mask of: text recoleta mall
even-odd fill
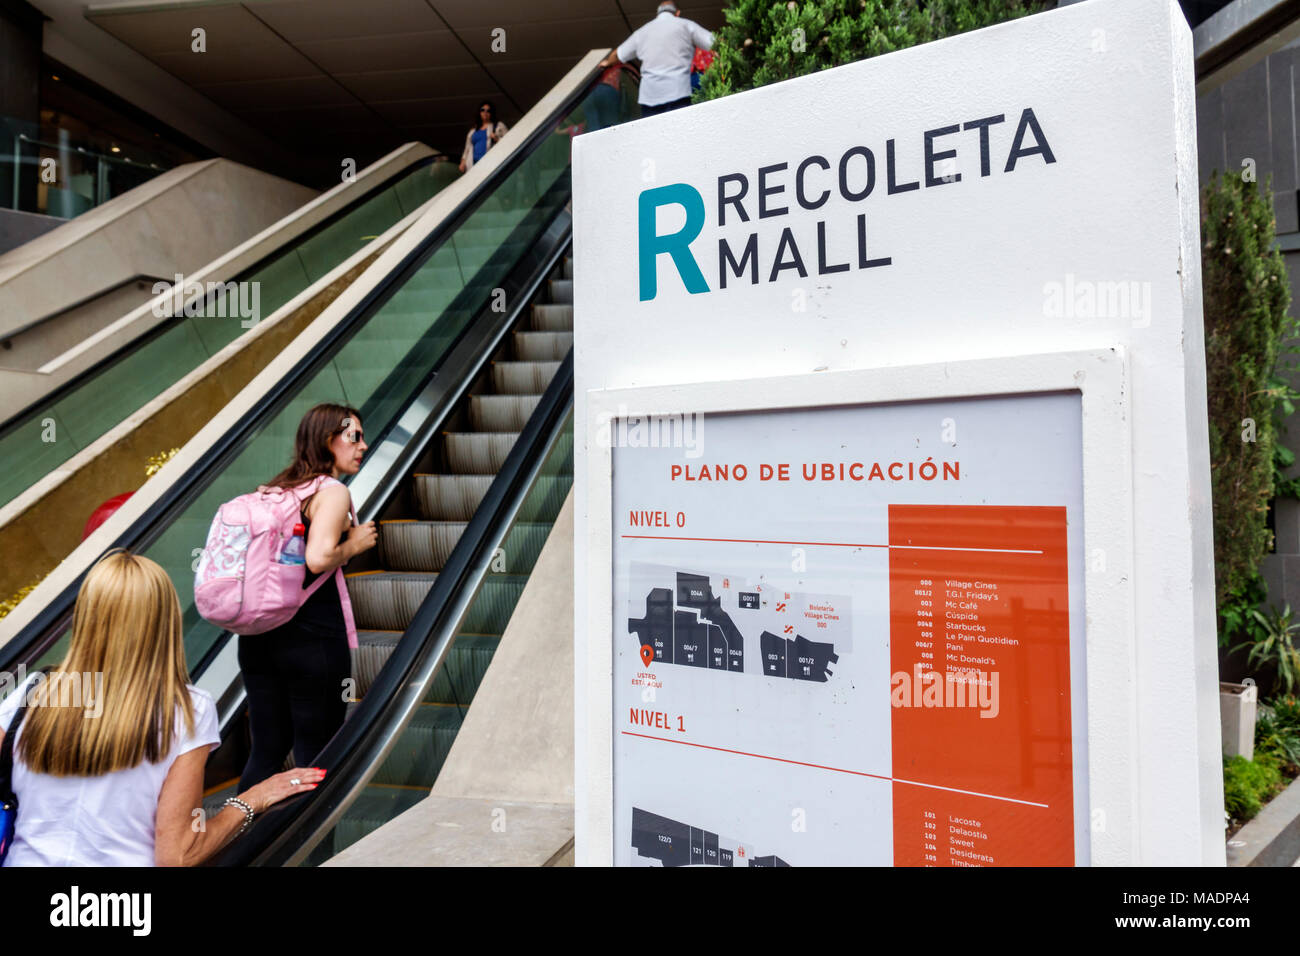
[[[895,138],[885,140],[883,185],[878,183],[876,152],[862,144],[848,148],[836,158],[813,153],[796,163],[782,162],[717,177],[715,216],[719,229],[790,214],[793,206],[810,212],[824,208],[835,196],[847,203],[860,203],[875,194],[893,195],[962,182],[963,174],[954,168],[959,152],[979,150],[979,177],[1015,172],[1022,159],[1038,155],[1044,164],[1055,164],[1056,158],[1033,108],[1022,109],[1005,153],[1000,149],[994,162],[995,141],[1008,142],[1002,131],[1010,129],[1005,112],[924,131],[921,169],[899,170]],[[852,227],[845,229],[844,219],[816,221],[815,259],[808,235],[801,246],[791,227],[784,227],[774,246],[764,248],[758,232],[718,238],[717,289],[739,280],[775,282],[790,271],[805,279],[811,272],[826,275],[889,265],[892,258],[868,253],[866,213],[857,213]],[[689,293],[712,292],[690,246],[704,229],[706,213],[702,194],[689,184],[679,183],[642,191],[638,202],[642,301],[656,298],[656,256],[668,254]],[[657,208],[668,205],[682,205],[686,212],[685,225],[675,233],[655,235]],[[845,258],[845,234],[854,236],[856,256]]]

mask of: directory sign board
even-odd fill
[[[676,440],[677,419],[633,416],[612,420],[613,437],[614,860],[624,863],[746,865],[818,864],[1067,865],[1088,860],[1087,797],[1083,572],[1081,403],[1078,392],[709,415],[683,424],[699,456]]]
[[[1174,0],[1093,0],[578,137],[574,145],[575,446],[576,856],[581,863],[634,862],[633,831],[715,834],[768,858],[818,860],[810,848],[841,799],[772,793],[770,809],[805,810],[808,838],[782,850],[773,830],[661,803],[633,803],[633,747],[675,745],[623,735],[632,712],[625,668],[647,644],[656,655],[642,670],[693,700],[779,679],[756,666],[786,667],[784,693],[834,695],[838,675],[887,682],[911,653],[949,653],[898,622],[922,620],[922,580],[972,581],[955,599],[990,603],[992,569],[1015,578],[1027,628],[1040,627],[1038,610],[1076,620],[1081,585],[1086,626],[1070,626],[1050,667],[999,644],[974,657],[1071,676],[1050,707],[1030,699],[1017,714],[1053,725],[1022,768],[1022,790],[981,789],[954,756],[943,767],[907,741],[959,715],[887,711],[889,730],[853,739],[849,749],[819,755],[832,767],[885,777],[891,815],[924,783],[1062,807],[1047,778],[1070,796],[1070,812],[1050,820],[1051,861],[1100,864],[1222,864],[1223,845],[1191,34]],[[935,448],[937,422],[885,457],[907,402],[1017,399],[993,416],[1011,421],[1052,391],[1080,401],[1082,447],[1011,431],[988,448],[1010,470],[1017,461],[1052,494],[1009,495],[998,477],[933,481],[918,478],[920,465],[966,454],[960,417],[955,445]],[[1065,575],[1005,564],[909,566],[876,555],[885,578],[799,569],[746,539],[733,551],[667,551],[668,542],[625,538],[634,512],[701,523],[717,527],[701,537],[858,543],[893,557],[909,535],[928,553],[959,546],[991,556],[990,537],[1057,539],[1060,529],[1041,508],[1066,508],[1065,543],[1012,548],[1062,556]],[[706,418],[706,445],[682,467],[717,459],[713,441],[751,469],[788,460],[790,479],[667,484],[661,505],[625,482],[651,454],[609,434],[610,424],[648,414]],[[742,607],[738,580],[747,595],[791,592],[785,613],[836,614],[846,652],[798,643],[834,644],[769,617],[773,607]],[[1089,362],[1025,387],[1034,357],[1107,353],[1124,372],[1101,377],[1120,390],[1104,396]],[[933,842],[876,835],[842,845],[857,858],[907,860]],[[1131,443],[1090,442],[1089,401],[1112,410]],[[724,485],[750,512],[677,507],[668,494],[718,494]],[[770,415],[805,412],[797,457],[781,454]],[[799,711],[835,720],[789,732],[832,748],[849,710]],[[803,482],[803,463],[863,464],[865,476]],[[826,520],[852,537],[817,535],[801,492],[825,494]],[[682,620],[706,666],[678,663],[676,622]],[[643,703],[650,736],[672,736],[654,721],[693,717]],[[817,376],[858,375],[851,394],[825,394]],[[950,508],[1003,508],[1004,531]],[[715,601],[742,636],[742,670],[735,662]],[[1082,500],[1083,551],[1073,551],[1071,502]],[[954,392],[954,367],[986,362]],[[788,677],[791,658],[826,681]],[[753,753],[798,761],[796,750],[752,748]],[[1072,493],[1047,458],[1072,468]],[[848,549],[805,547],[806,561]],[[723,734],[692,742],[733,749]],[[1024,860],[1002,845],[994,862]],[[759,704],[753,699],[730,701],[747,715]],[[952,815],[1003,827],[958,807]],[[1006,737],[988,744],[1010,761]],[[672,639],[662,632],[671,594]],[[966,544],[935,545],[938,531]],[[1069,747],[1058,729],[1069,712]]]

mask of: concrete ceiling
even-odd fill
[[[141,2],[89,5],[86,18],[209,99],[299,154],[350,156],[364,163],[413,138],[458,158],[480,100],[493,99],[501,119],[510,124],[542,96],[588,49],[614,47],[654,14],[654,0],[326,0],[246,0],[242,2]],[[684,0],[681,13],[712,30],[722,25],[722,0]],[[206,34],[206,52],[192,52],[192,30],[202,27]],[[493,30],[503,28],[505,51],[493,51]]]

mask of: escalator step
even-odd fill
[[[445,437],[447,458],[452,471],[457,474],[495,475],[501,468],[518,436],[514,433],[447,433]]]
[[[356,624],[359,630],[405,630],[437,577],[437,573],[384,571],[362,573],[346,576]],[[486,577],[460,625],[460,630],[478,633],[502,633],[527,580],[527,574],[502,573]]]
[[[523,429],[540,399],[540,394],[528,395],[504,394],[506,395],[474,395],[470,397],[470,415],[471,427],[477,431],[497,433],[504,432],[518,433]]]
[[[467,525],[463,522],[402,520],[380,522],[379,547],[380,559],[385,568],[396,571],[441,571]]]
[[[573,331],[573,306],[569,304],[534,304],[531,309],[530,328],[534,331]]]
[[[401,520],[380,522],[379,548],[381,561],[387,570],[402,572],[437,572],[442,570],[467,526],[467,522]],[[517,520],[506,533],[494,558],[491,572],[496,573],[530,573],[553,524],[552,520]]]
[[[550,297],[552,302],[558,304],[562,303],[573,304],[573,281],[570,279],[556,279],[549,282]]]
[[[368,693],[375,679],[401,639],[403,632],[395,630],[358,630],[358,647],[352,650],[352,672],[356,685],[356,696],[358,700]]]
[[[399,736],[388,756],[372,779],[374,783],[430,789],[450,750],[463,721],[460,707],[432,704],[418,707],[411,721]]]
[[[562,274],[564,279],[573,280],[573,261],[571,257],[565,257],[563,265]]]
[[[561,364],[557,361],[545,362],[497,362],[493,364],[493,386],[499,394],[516,394],[539,395],[545,392],[547,386]]]
[[[463,707],[470,704],[500,642],[500,634],[458,634],[425,699],[428,703],[458,704]],[[353,672],[358,700],[369,692],[382,668],[396,648],[403,635],[401,631],[358,631],[358,648],[353,650]]]
[[[476,475],[445,475],[415,474],[413,488],[422,519],[431,520],[469,521],[490,486],[494,476],[490,474]]]
[[[399,572],[381,571],[347,575],[347,585],[357,627],[366,630],[405,630],[436,578],[437,573],[419,572]]]
[[[573,336],[571,332],[530,332],[524,331],[514,333],[515,358],[524,361],[555,361],[562,360],[572,346]]]

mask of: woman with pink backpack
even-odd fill
[[[231,627],[239,636],[238,656],[246,691],[252,746],[239,786],[241,791],[279,772],[291,748],[296,764],[307,767],[342,724],[346,713],[344,682],[351,677],[351,648],[356,647],[356,634],[342,566],[377,543],[376,523],[355,524],[350,492],[338,479],[358,472],[367,447],[358,410],[337,404],[319,404],[308,411],[298,426],[292,463],[255,493],[224,506],[213,525],[216,536],[225,512],[241,501],[252,500],[240,513],[253,513],[262,505],[286,512],[270,521],[293,528],[265,535],[271,542],[258,571],[282,581],[302,581],[301,590],[287,601],[288,611],[268,618],[275,626]],[[252,514],[244,540],[233,545],[246,548],[248,577],[254,577],[255,546],[247,543],[249,533],[257,543],[257,514]],[[276,603],[260,596],[243,596],[245,617],[250,605]],[[202,598],[206,569],[201,561],[195,599]],[[203,600],[198,600],[199,609],[212,620]],[[214,547],[212,534],[203,559]]]

